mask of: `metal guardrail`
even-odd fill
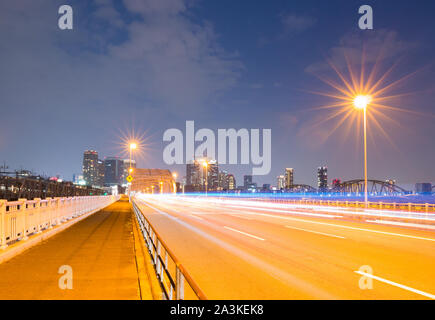
[[[74,218],[90,212],[94,210],[101,209],[119,199],[117,196],[81,196],[83,197],[57,198],[49,198],[42,200],[38,198],[33,200],[21,199],[17,201],[9,202],[5,200],[0,200],[0,249],[6,249],[9,244],[14,242],[27,240],[29,235],[40,233],[44,230],[48,229]]]
[[[142,213],[134,201],[131,200],[132,206],[153,263],[157,277],[167,300],[190,300],[192,299],[207,300],[206,296],[166,244],[148,220]]]

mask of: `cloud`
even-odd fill
[[[151,0],[124,0],[124,3],[127,9],[133,12],[147,16],[156,14],[161,15],[177,15],[186,11],[188,7],[192,5],[194,1],[182,0],[157,0],[159,1]]]
[[[192,21],[187,12],[195,2],[187,0],[126,0],[115,8],[115,2],[110,0],[94,0],[96,10],[89,12],[78,4],[73,6],[74,12],[83,12],[75,20],[75,29],[68,33],[59,31],[51,16],[58,9],[57,0],[48,1],[39,7],[34,5],[34,1],[22,0],[19,5],[1,6],[0,20],[3,24],[2,33],[5,39],[7,32],[12,38],[8,44],[0,45],[2,59],[10,62],[2,72],[4,81],[8,78],[11,87],[26,93],[21,99],[27,101],[46,101],[45,108],[56,103],[49,101],[51,97],[66,96],[71,97],[71,104],[83,107],[90,104],[107,106],[121,104],[138,108],[152,108],[154,112],[180,113],[204,108],[237,83],[243,67],[236,54],[228,52],[219,45],[218,37],[211,23]],[[129,13],[135,15],[133,19],[121,15],[118,9],[123,4]],[[79,97],[69,92],[70,87],[81,92]],[[38,13],[28,17],[28,10]],[[31,82],[32,88],[27,87]]]
[[[290,33],[293,34],[298,33],[310,28],[316,24],[316,19],[311,17],[305,16],[299,16],[292,14],[288,14],[286,15],[282,15],[281,17],[281,21],[284,27],[286,35]]]
[[[132,119],[152,130],[161,130],[161,125],[170,126],[192,117],[198,117],[237,83],[243,68],[238,56],[225,50],[221,45],[212,24],[195,18],[190,10],[195,3],[190,1],[127,1],[122,2],[95,0],[91,3],[82,1],[73,3],[74,15],[74,30],[62,31],[57,27],[58,7],[64,3],[60,0],[35,1],[31,0],[21,0],[14,2],[0,2],[0,37],[8,40],[0,42],[1,80],[0,95],[2,99],[1,127],[7,134],[8,144],[1,152],[10,156],[7,161],[25,165],[40,161],[40,169],[49,172],[68,172],[80,163],[80,155],[86,144],[96,145],[104,153],[104,146],[111,143],[110,139],[116,139],[116,128],[122,127],[123,120]],[[57,152],[49,145],[64,145],[67,141],[69,146],[62,162],[44,162],[42,158],[49,158]],[[29,135],[35,143],[28,144]],[[35,153],[42,159],[32,158]],[[27,148],[15,148],[27,144]]]
[[[262,47],[276,41],[281,41],[298,34],[314,26],[318,22],[315,18],[307,16],[300,16],[293,14],[281,14],[279,16],[281,24],[281,30],[274,36],[261,35],[257,41],[257,46]]]
[[[380,29],[373,33],[369,32],[351,32],[346,34],[339,40],[338,45],[331,48],[328,54],[328,58],[337,68],[344,69],[346,65],[345,55],[353,65],[357,65],[361,64],[363,53],[365,63],[370,64],[379,61],[392,59],[404,54],[418,47],[418,43],[400,39],[399,35],[396,31]],[[331,70],[330,65],[325,61],[319,61],[307,66],[305,70],[310,73],[316,73]]]

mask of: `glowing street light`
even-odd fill
[[[354,98],[354,107],[360,110],[363,110],[364,142],[364,184],[365,204],[366,209],[368,206],[368,196],[367,173],[367,108],[371,100],[371,97],[367,95],[359,95]]]
[[[163,192],[163,182],[161,181],[159,182],[160,188],[160,194],[164,193]]]
[[[176,182],[177,174],[175,171],[172,175],[174,180],[173,184],[173,188],[175,194],[176,192]]]
[[[129,161],[129,173],[131,174],[133,172],[132,165],[132,151],[137,149],[137,144],[135,143],[130,143],[129,148],[130,153],[128,154],[130,154]]]

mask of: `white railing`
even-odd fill
[[[36,198],[34,200],[20,199],[17,201],[9,202],[5,200],[0,200],[0,248],[5,250],[9,243],[20,241],[26,241],[29,235],[38,233],[84,214],[99,210],[118,200],[120,196],[84,196],[80,197],[60,198],[48,198],[43,200]]]

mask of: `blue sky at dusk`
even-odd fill
[[[276,177],[287,167],[295,167],[295,182],[315,185],[317,166],[328,166],[329,178],[354,179],[363,176],[361,136],[357,134],[357,127],[345,122],[332,132],[340,118],[318,124],[332,113],[331,109],[314,109],[332,103],[333,99],[316,94],[311,91],[335,92],[318,76],[340,82],[327,60],[346,73],[346,54],[356,72],[360,70],[363,51],[368,73],[376,62],[379,77],[395,64],[385,81],[385,85],[412,74],[391,88],[391,95],[408,94],[388,100],[388,105],[409,112],[388,110],[385,117],[377,117],[382,130],[373,123],[369,125],[369,177],[379,179],[393,178],[401,185],[411,185],[417,182],[435,182],[435,126],[435,60],[434,21],[435,3],[431,1],[312,1],[275,1],[136,0],[48,1],[17,0],[0,2],[0,70],[1,88],[0,159],[14,169],[22,167],[51,175],[59,174],[70,180],[73,173],[80,173],[83,151],[94,147],[102,157],[120,155],[120,132],[146,132],[149,147],[138,161],[140,167],[168,168],[184,175],[185,166],[168,166],[162,161],[163,132],[170,128],[184,129],[186,120],[194,120],[196,129],[272,128],[272,169],[269,175],[254,177],[254,182],[276,184]],[[60,31],[57,25],[58,7],[67,3],[74,8],[74,31]],[[364,4],[372,5],[374,12],[374,30],[360,30],[358,8]],[[235,174],[238,184],[242,184],[242,175],[252,172],[249,165],[229,165],[224,168]]]

